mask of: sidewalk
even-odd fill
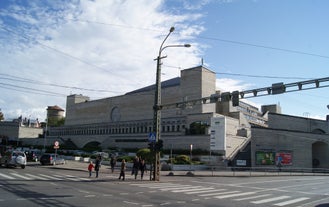
[[[190,171],[160,171],[160,176],[184,176],[207,177],[249,177],[278,176],[305,176],[320,175],[324,175],[328,176],[328,174],[316,173],[291,172],[275,172],[253,171],[241,171],[221,170],[217,170],[213,171],[209,170],[202,170],[194,171],[193,169]],[[56,169],[70,170],[87,171],[88,163],[86,162],[67,160],[65,165],[61,165],[49,166]],[[100,173],[110,173],[111,171],[110,166],[103,164],[100,169]],[[115,168],[115,172],[119,172],[119,164]],[[127,173],[132,169],[127,168]]]

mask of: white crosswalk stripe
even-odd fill
[[[179,190],[177,190],[171,191],[175,193],[182,192],[186,193],[191,192],[198,192],[198,193],[203,190],[212,190],[215,188],[203,188],[202,187],[195,189],[194,188]]]
[[[247,200],[251,200],[259,198],[271,196],[273,194],[263,194],[255,196],[241,198],[237,199],[235,199],[233,200],[240,201]]]
[[[257,193],[255,192],[243,192],[245,193],[240,193],[225,195],[219,196],[215,196],[215,198],[220,199],[229,198],[241,196],[251,195]]]
[[[203,190],[191,192],[187,192],[184,194],[197,194],[206,193],[210,193],[222,191],[227,190],[225,189],[213,189],[211,190]]]
[[[32,178],[28,177],[25,176],[17,173],[9,173],[15,177],[21,178],[27,180],[32,180]]]
[[[274,205],[279,206],[284,206],[293,204],[304,201],[309,199],[311,198],[304,197],[300,197],[302,198],[298,198],[294,199],[279,203],[274,204]]]
[[[13,180],[21,180],[40,181],[61,181],[65,180],[74,181],[90,181],[93,179],[89,178],[78,177],[71,175],[61,175],[55,174],[51,175],[41,174],[37,174],[21,173],[11,172],[7,174],[1,173],[0,174],[0,179]]]
[[[37,175],[27,174],[26,175],[33,178],[35,179],[33,180],[51,180],[48,178],[44,178]]]
[[[267,203],[271,202],[285,199],[290,198],[290,196],[277,196],[279,197],[275,197],[261,200],[256,201],[252,201],[251,203],[256,204],[260,204]]]
[[[5,174],[1,173],[0,172],[0,176],[6,179],[14,180],[15,178]]]
[[[179,184],[167,183],[145,183],[143,184],[130,184],[135,186],[147,188],[154,189],[161,191],[168,191],[174,193],[183,193],[187,195],[196,195],[205,199],[211,199],[209,198],[220,199],[231,199],[235,201],[247,201],[254,204],[261,204],[269,206],[287,206],[300,203],[311,198],[306,197],[293,198],[290,196],[283,195],[275,196],[272,194],[262,194],[262,192],[257,191],[253,191],[243,192],[236,190],[229,191],[226,189],[216,188],[212,186],[205,187],[203,186],[196,186]]]

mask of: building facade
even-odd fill
[[[240,101],[239,106],[233,106],[231,100],[221,100],[209,101],[204,97],[211,97],[222,92],[216,90],[216,73],[202,66],[181,70],[181,76],[162,82],[161,137],[165,149],[182,149],[189,150],[191,143],[194,149],[198,149],[210,151],[213,132],[211,121],[214,117],[225,116],[225,132],[221,143],[225,143],[219,152],[224,158],[231,161],[232,165],[238,166],[265,167],[275,167],[280,159],[284,167],[297,168],[305,168],[320,167],[328,168],[329,154],[328,146],[329,140],[329,129],[327,121],[285,115],[281,114],[281,108],[277,105],[270,105],[262,106],[260,111],[257,107]],[[58,140],[63,143],[68,139],[81,148],[91,143],[95,143],[104,149],[111,148],[147,148],[149,135],[153,131],[153,110],[155,91],[155,84],[126,93],[123,95],[96,100],[92,100],[88,97],[75,94],[67,97],[65,125],[60,127],[51,127],[47,136],[48,144]]]

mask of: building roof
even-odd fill
[[[161,88],[166,88],[180,85],[180,77],[176,77],[176,78],[171,79],[161,82]],[[150,91],[155,90],[156,85],[154,84],[146,87],[145,87],[129,92],[124,95],[127,95],[137,93]]]
[[[54,106],[48,106],[47,110],[52,110],[61,111],[65,111],[63,109],[56,105]]]

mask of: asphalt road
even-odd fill
[[[103,168],[98,179],[94,177],[89,178],[86,170],[70,168],[70,166],[60,167],[29,165],[25,169],[15,168],[0,168],[0,206],[22,206],[26,207],[43,206],[68,207],[112,206],[137,207],[164,206],[221,206],[225,207],[250,206],[279,206],[298,207],[329,206],[329,176],[264,176],[248,177],[244,176],[236,177],[218,177],[196,176],[192,177],[184,176],[161,176],[161,182],[156,182],[145,180],[136,179],[127,172],[127,177],[125,181],[118,180],[117,171],[113,175],[108,169]]]

